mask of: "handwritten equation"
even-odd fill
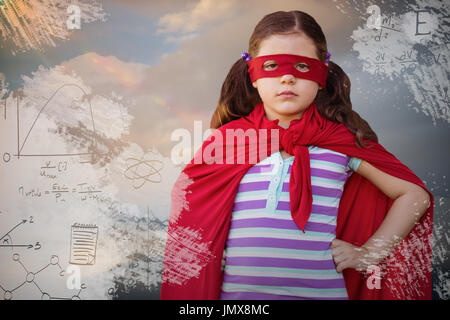
[[[80,183],[72,187],[66,186],[65,184],[53,183],[49,189],[45,190],[40,190],[40,188],[35,188],[27,189],[23,186],[18,187],[19,196],[26,198],[35,198],[54,197],[56,202],[65,202],[68,194],[74,194],[78,196],[80,201],[95,200],[100,200],[97,194],[103,192],[96,187],[87,183]]]
[[[382,79],[406,85],[415,101],[409,105],[417,112],[421,112],[432,119],[434,126],[439,119],[450,123],[450,102],[448,94],[449,86],[448,78],[450,62],[450,39],[449,8],[448,4],[437,2],[433,5],[422,8],[415,5],[407,7],[400,13],[386,11],[387,15],[383,14],[377,5],[371,5],[366,9],[369,14],[365,28],[358,28],[354,30],[351,37],[354,41],[353,48],[358,53],[364,70]],[[397,86],[392,87],[397,91]]]
[[[429,51],[425,53],[420,53],[414,50],[404,50],[398,56],[394,53],[390,54],[382,51],[377,51],[374,61],[371,61],[375,66],[374,72],[376,75],[385,74],[388,72],[392,71],[392,74],[398,76],[405,74],[413,74],[417,67],[423,65],[429,66],[441,64],[441,52],[436,55],[433,52]],[[387,69],[388,66],[390,70]]]
[[[390,37],[405,36],[405,35],[409,37],[409,39],[417,43],[425,44],[430,41],[433,41],[433,33],[444,43],[448,43],[449,35],[444,32],[440,33],[438,29],[441,22],[449,18],[450,17],[443,12],[446,10],[436,10],[432,11],[428,9],[422,9],[412,8],[401,15],[397,15],[390,13],[387,15],[383,15],[379,6],[375,5],[372,5],[367,8],[367,13],[371,14],[367,19],[366,25],[369,29],[373,29],[377,30],[373,37],[376,42],[381,42],[390,38]]]
[[[391,32],[401,32],[401,30],[397,28],[396,27],[396,21],[395,23],[392,16],[387,16],[389,17],[383,17],[381,20],[381,25],[378,25],[379,33],[373,37],[378,42],[382,40],[382,38],[387,39]]]
[[[45,177],[51,179],[56,179],[58,178],[58,174],[67,172],[67,170],[68,166],[67,161],[60,161],[54,164],[53,164],[51,160],[45,162],[45,165],[40,167],[40,176]]]

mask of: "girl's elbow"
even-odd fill
[[[417,188],[416,188],[410,192],[410,194],[414,202],[414,204],[417,208],[419,215],[419,217],[421,217],[429,207],[431,204],[431,199],[429,194],[426,190],[422,188],[417,186]]]
[[[417,198],[421,200],[425,203],[427,203],[429,204],[431,199],[429,193],[424,189],[420,187],[418,187],[418,189],[415,193]]]

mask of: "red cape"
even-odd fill
[[[415,174],[377,142],[363,140],[368,144],[364,148],[357,147],[355,136],[345,125],[327,120],[320,115],[314,103],[304,112],[301,119],[291,121],[288,130],[278,126],[278,120],[268,120],[264,113],[264,106],[260,102],[249,115],[230,122],[219,128],[205,141],[195,156],[178,177],[171,194],[172,199],[161,286],[161,299],[219,299],[222,282],[221,261],[229,230],[234,201],[240,181],[250,168],[272,153],[282,149],[295,156],[289,184],[291,213],[296,224],[303,230],[311,212],[312,201],[308,145],[314,145],[365,160],[382,171],[415,184],[426,190],[430,196],[431,204],[406,238],[379,265],[381,272],[381,285],[376,288],[367,284],[373,280],[370,274],[361,273],[353,269],[345,269],[343,274],[350,299],[431,299],[431,268],[432,254],[431,247],[434,198]],[[374,234],[385,217],[393,202],[367,179],[354,172],[346,182],[340,202],[337,221],[336,238],[361,246]],[[226,140],[227,129],[250,131],[255,129],[257,140],[245,139],[232,143]],[[245,162],[238,161],[240,147],[245,147]],[[280,140],[273,139],[270,133],[277,128],[280,133]],[[230,151],[234,151],[232,163],[225,161]],[[257,154],[256,161],[250,159],[249,154]],[[216,161],[211,163],[211,158],[206,155],[212,155]],[[267,137],[261,129],[268,129]]]

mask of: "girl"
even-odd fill
[[[320,27],[312,17],[301,11],[279,12],[266,15],[256,26],[249,43],[249,51],[233,65],[223,85],[218,105],[211,121],[211,127],[218,129],[205,142],[192,161],[185,168],[174,186],[165,255],[161,292],[161,299],[429,299],[431,295],[431,241],[433,198],[418,177],[379,144],[376,135],[365,120],[352,110],[350,99],[350,80],[338,65],[330,61],[325,38]],[[245,162],[237,160],[241,146],[244,146]],[[250,161],[252,150],[258,152],[256,164]],[[223,138],[231,131],[238,134],[230,140]],[[248,132],[257,134],[253,141]]]

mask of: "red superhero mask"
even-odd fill
[[[326,82],[328,71],[328,66],[320,60],[299,55],[283,54],[276,54],[274,55],[268,55],[252,58],[247,61],[249,75],[252,82],[256,81],[258,79],[268,77],[278,77],[286,74],[290,74],[298,78],[310,80],[317,82],[324,88],[326,87]],[[274,62],[266,62],[271,60]]]

